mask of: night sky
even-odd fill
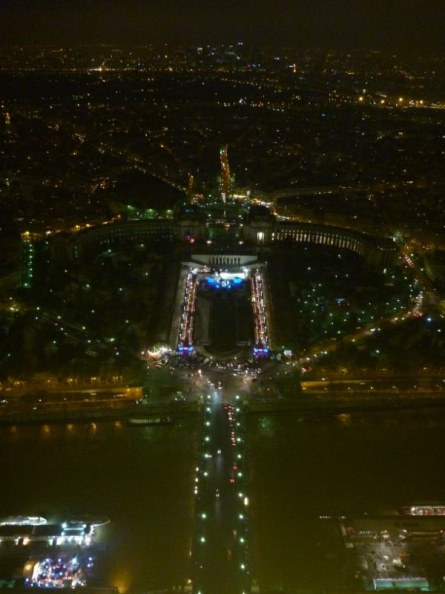
[[[26,43],[75,44],[108,43],[127,44],[169,43],[174,42],[191,45],[242,42],[252,45],[294,46],[300,48],[369,49],[421,55],[445,53],[445,0],[189,0],[0,0],[0,44]]]

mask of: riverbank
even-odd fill
[[[186,402],[158,404],[154,405],[123,401],[110,403],[102,402],[53,403],[35,406],[15,405],[5,405],[0,408],[0,425],[5,425],[107,421],[126,421],[130,418],[143,418],[150,416],[170,417],[175,418],[192,416],[198,413],[201,407],[199,400]],[[297,395],[293,398],[246,398],[243,402],[246,412],[254,414],[261,413],[330,415],[387,411],[422,410],[445,409],[445,396],[433,392],[414,395],[410,393],[393,395],[385,394],[369,396],[357,395],[342,396],[320,393]]]
[[[252,413],[280,412],[285,413],[339,414],[344,413],[381,411],[393,411],[413,409],[422,409],[445,408],[445,395],[432,392],[430,393],[414,394],[410,393],[402,394],[386,394],[367,396],[351,395],[347,396],[329,395],[322,393],[314,393],[310,395],[298,395],[291,399],[271,398],[259,398],[245,401],[246,409]]]
[[[140,404],[136,405],[121,406],[114,408],[109,405],[98,406],[97,403],[94,407],[86,406],[84,402],[77,405],[64,406],[60,404],[55,407],[41,407],[36,409],[27,407],[15,407],[10,409],[3,407],[0,411],[0,425],[67,423],[81,423],[99,421],[126,421],[130,418],[143,418],[150,416],[172,417],[172,418],[192,416],[198,412],[199,408],[197,403],[193,403],[177,405],[165,405],[149,406]]]

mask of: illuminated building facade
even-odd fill
[[[272,242],[287,241],[301,243],[308,243],[324,245],[354,252],[363,257],[367,265],[373,268],[386,267],[393,265],[398,255],[398,249],[396,244],[392,239],[377,237],[354,231],[339,228],[301,223],[292,224],[286,223],[278,223],[271,235]]]
[[[285,243],[290,246],[296,243],[316,244],[354,252],[363,258],[367,265],[373,268],[385,268],[394,264],[398,256],[397,243],[390,238],[375,236],[352,230],[329,226],[298,222],[287,222],[277,221],[266,208],[261,213],[248,217],[243,226],[243,254],[250,250],[254,255],[261,246],[270,248],[280,243]],[[137,243],[151,240],[188,242],[201,244],[208,239],[208,228],[202,219],[189,212],[175,220],[171,219],[143,221],[129,221],[98,226],[80,232],[76,235],[65,234],[54,238],[50,246],[52,257],[58,261],[85,260],[92,251],[114,247],[119,244],[125,244],[131,242]],[[238,248],[231,247],[228,251],[233,254]],[[214,254],[221,261],[220,255]],[[211,250],[210,245],[205,251]]]

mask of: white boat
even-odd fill
[[[412,516],[445,516],[445,504],[441,503],[436,504],[424,504],[407,506],[401,507],[402,514]]]
[[[77,529],[88,526],[88,525],[96,527],[98,526],[102,526],[110,522],[110,518],[105,516],[79,515],[81,516],[77,516],[71,517],[63,522],[61,526],[65,529]]]
[[[25,526],[23,525],[37,526],[42,525],[47,523],[47,520],[45,518],[38,516],[8,516],[8,517],[0,520],[0,526],[9,525]]]

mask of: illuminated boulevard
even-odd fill
[[[195,482],[195,495],[196,499],[194,540],[192,550],[193,592],[205,594],[232,594],[250,591],[252,579],[250,575],[248,497],[245,488],[245,463],[243,417],[238,397],[233,403],[224,403],[221,388],[217,386],[207,397],[203,407],[201,442]]]

